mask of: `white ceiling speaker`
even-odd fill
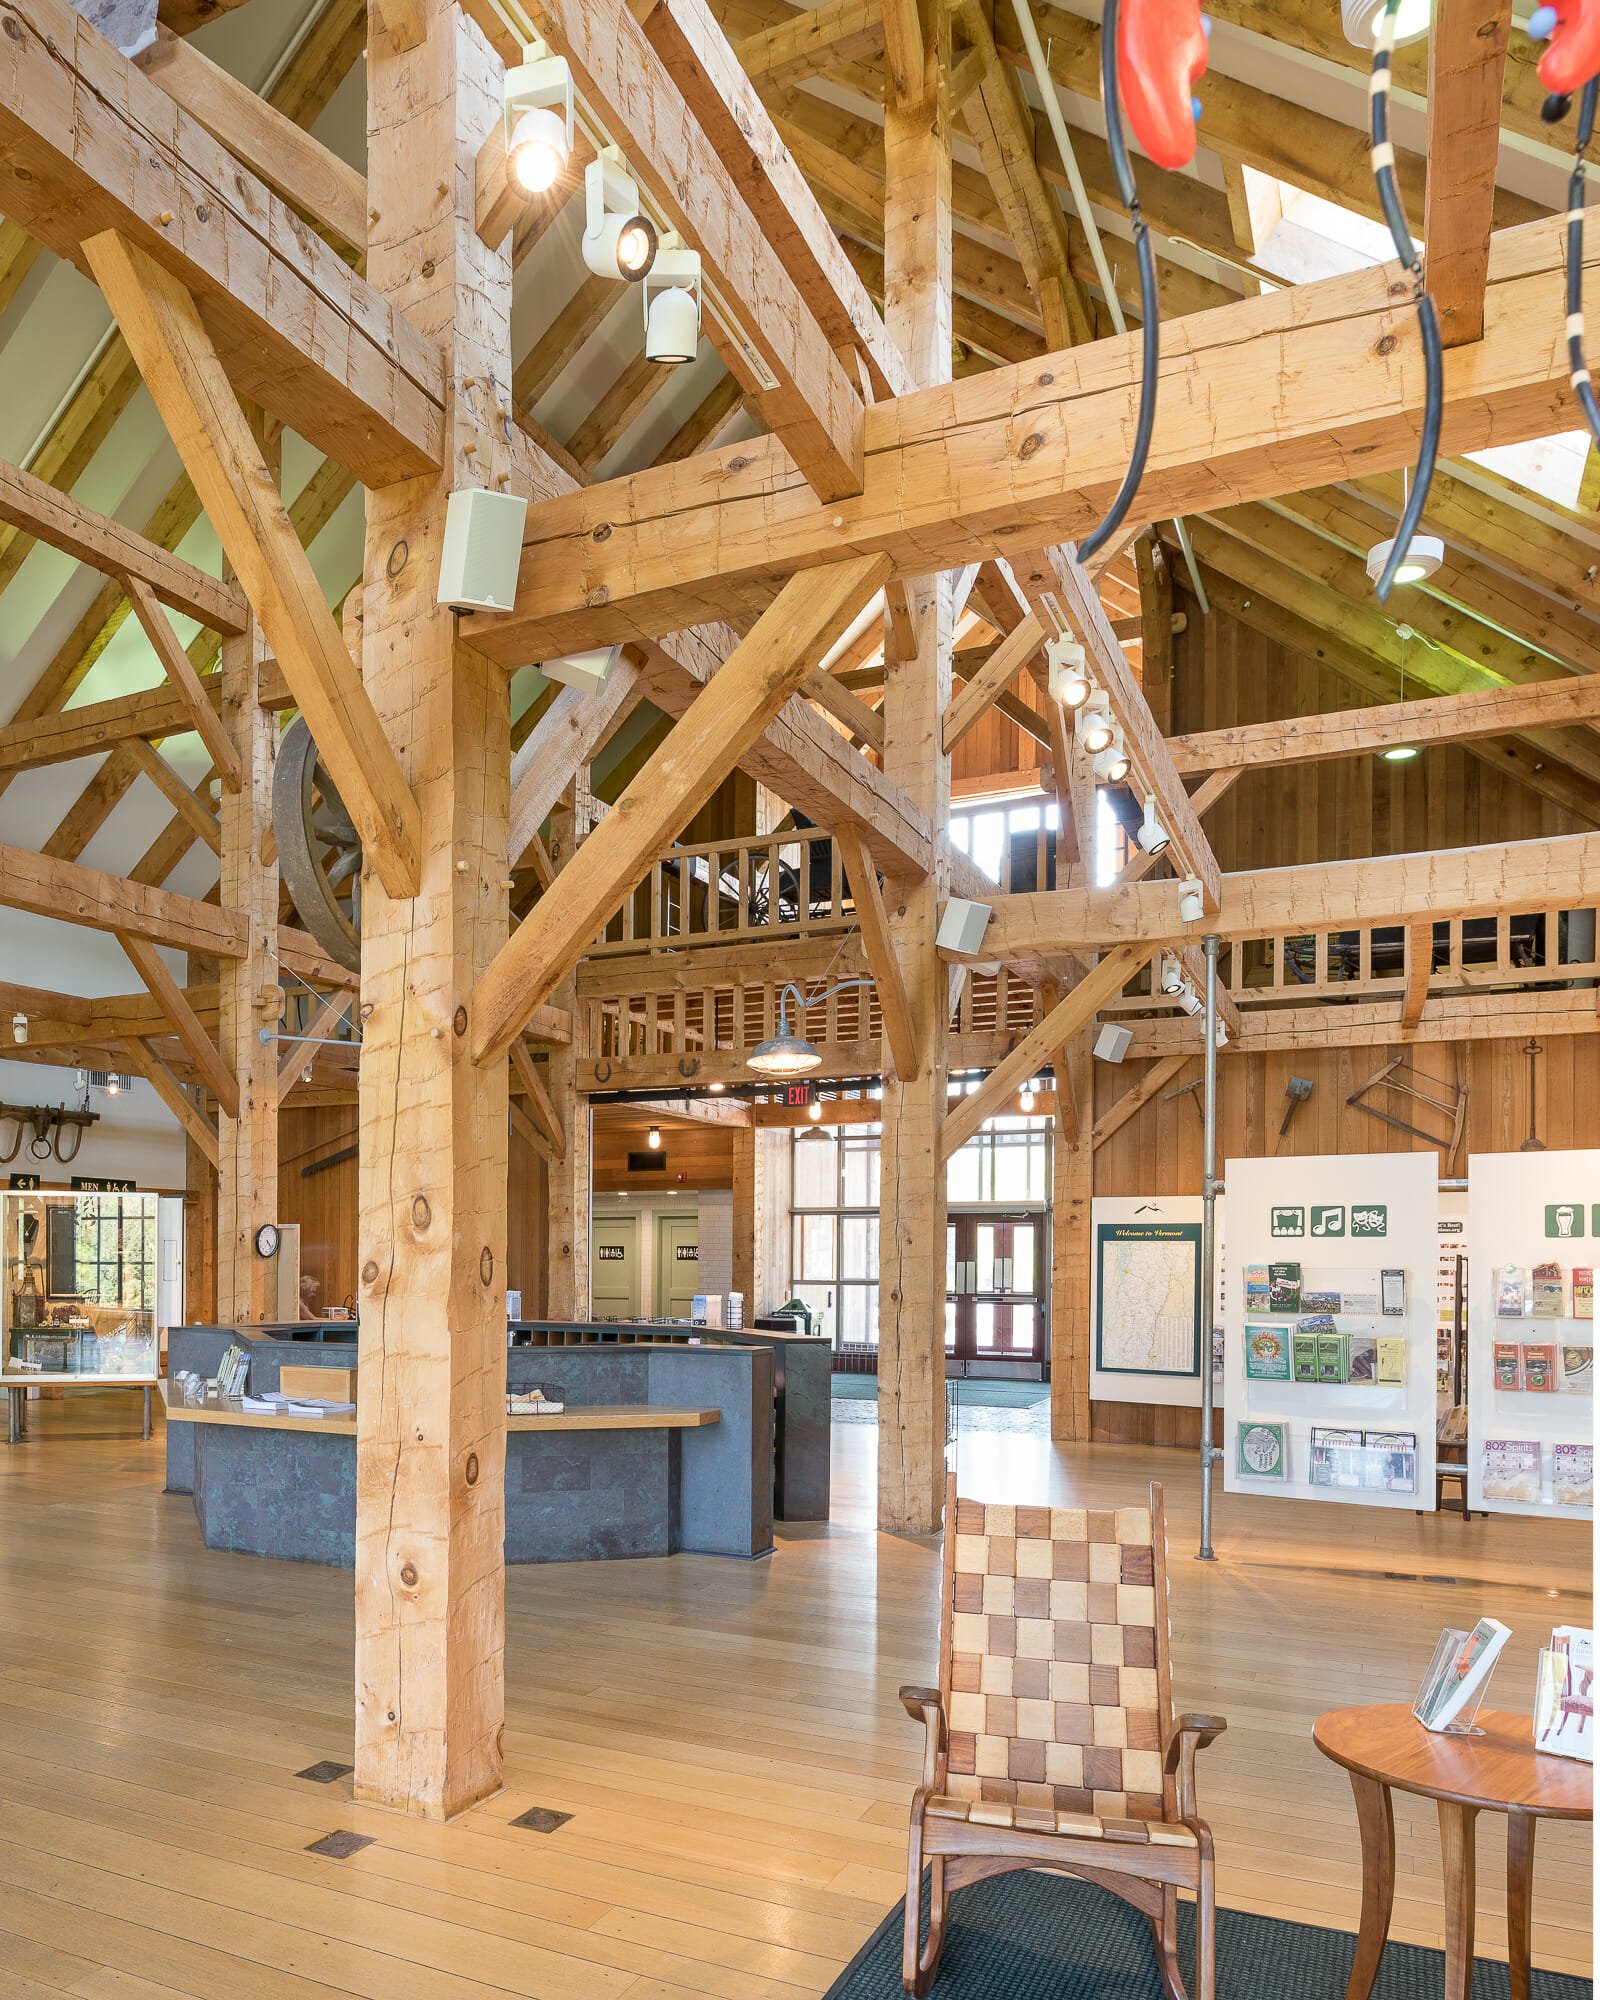
[[[1077,719],[1081,745],[1086,754],[1095,757],[1110,747],[1114,737],[1114,727],[1111,720],[1109,704],[1103,695],[1097,693],[1079,709]]]
[[[1199,878],[1188,877],[1179,882],[1179,914],[1183,923],[1193,923],[1201,921],[1205,914],[1203,884]]]
[[[459,489],[449,495],[437,593],[438,603],[460,610],[505,611],[514,607],[528,500],[522,496],[485,489]]]
[[[1070,635],[1059,635],[1047,643],[1047,684],[1050,695],[1069,709],[1079,709],[1093,691],[1093,682],[1087,670],[1085,649]]]
[[[1342,26],[1346,39],[1354,45],[1369,52],[1373,49],[1378,24],[1384,11],[1385,0],[1341,0]],[[1393,39],[1395,47],[1424,38],[1429,32],[1432,0],[1400,0]]]
[[[668,365],[693,361],[698,350],[702,308],[700,253],[684,247],[673,231],[667,234],[642,282],[645,323],[645,354],[650,361]]]
[[[1405,557],[1395,575],[1394,583],[1402,585],[1418,582],[1437,573],[1444,559],[1444,544],[1439,537],[1417,533],[1412,539]],[[1376,543],[1369,551],[1365,565],[1368,576],[1375,584],[1381,576],[1394,546],[1394,537]]]
[[[546,660],[540,664],[546,679],[590,693],[597,693],[603,688],[622,651],[620,643]]]
[[[1131,1030],[1122,1025],[1107,1023],[1101,1029],[1093,1046],[1094,1057],[1110,1063],[1121,1063],[1131,1045],[1132,1037]]]
[[[1146,794],[1143,819],[1136,835],[1137,843],[1143,851],[1152,856],[1160,855],[1170,845],[1170,835],[1158,817],[1156,800],[1154,794]]]
[[[981,948],[986,930],[992,914],[991,906],[959,898],[951,898],[946,903],[940,918],[936,941],[939,950],[965,955],[975,955]]]
[[[565,58],[552,53],[547,44],[537,37],[525,46],[523,63],[505,72],[504,92],[507,163],[511,179],[527,194],[547,192],[566,169],[571,156],[574,130],[574,96],[572,76]]]
[[[607,145],[585,171],[585,228],[580,247],[587,268],[598,276],[636,282],[643,280],[654,262],[659,245],[658,232],[639,208],[639,189],[626,171],[619,148]]]

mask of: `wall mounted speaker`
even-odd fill
[[[981,903],[952,897],[946,904],[941,916],[936,941],[939,949],[966,955],[975,954],[980,950],[992,912],[991,907]]]
[[[514,605],[527,503],[525,497],[483,489],[461,489],[449,496],[437,595],[439,603],[461,610],[506,611]]]
[[[619,643],[541,662],[541,670],[547,679],[591,693],[600,692],[622,651]]]
[[[1119,1063],[1124,1059],[1132,1040],[1131,1031],[1124,1026],[1109,1023],[1102,1026],[1093,1048],[1093,1056],[1111,1063]]]

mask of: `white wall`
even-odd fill
[[[0,1166],[0,1186],[11,1172],[39,1172],[44,1186],[67,1186],[73,1174],[132,1177],[141,1188],[182,1194],[185,1183],[185,1145],[180,1127],[142,1078],[130,1090],[111,1098],[99,1089],[92,1092],[89,1107],[100,1121],[85,1131],[79,1153],[69,1164],[32,1158],[26,1135],[15,1158]],[[0,1059],[0,1100],[9,1105],[77,1108],[82,1101],[73,1070]],[[9,1146],[12,1128],[9,1122],[2,1128]]]

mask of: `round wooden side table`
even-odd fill
[[[1428,1731],[1403,1704],[1348,1707],[1322,1715],[1313,1728],[1318,1749],[1349,1772],[1363,1845],[1361,1921],[1345,2000],[1368,2000],[1387,1937],[1394,1891],[1393,1788],[1438,1801],[1446,1920],[1444,2000],[1470,2000],[1474,1954],[1475,1882],[1474,1823],[1481,1809],[1508,1815],[1508,1921],[1511,2000],[1529,2000],[1531,1983],[1531,1879],[1536,1819],[1592,1819],[1592,1767],[1534,1751],[1529,1717],[1482,1709],[1475,1720],[1482,1735],[1460,1736]]]

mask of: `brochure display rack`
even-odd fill
[[[1224,1385],[1226,1490],[1429,1511],[1435,1508],[1437,1165],[1432,1153],[1231,1160],[1226,1163],[1229,1256]]]
[[[1468,1491],[1472,1510],[1593,1519],[1594,1272],[1600,1265],[1600,1150],[1474,1154],[1469,1173],[1468,1355],[1470,1427]]]

